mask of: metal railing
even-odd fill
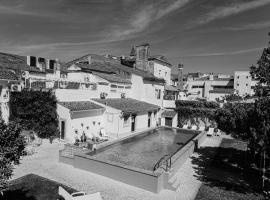
[[[167,172],[170,168],[171,169],[172,162],[171,160],[171,156],[169,155],[165,155],[161,158],[160,159],[155,165],[154,164],[153,171],[154,171],[158,169],[159,168],[161,168]],[[164,162],[165,164],[165,169],[163,166]]]

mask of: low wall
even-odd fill
[[[201,132],[196,136],[192,139],[175,154],[172,157],[172,168],[169,175],[159,168],[155,172],[136,168],[123,166],[119,164],[108,161],[104,162],[105,161],[98,160],[91,156],[84,153],[77,153],[72,156],[68,156],[63,154],[64,152],[59,154],[59,161],[64,163],[69,164],[77,168],[89,171],[100,175],[105,176],[118,181],[150,191],[156,193],[160,192],[165,186],[168,182],[168,178],[173,176],[186,161],[188,157],[192,155],[195,149],[201,145],[206,136],[205,132]],[[113,145],[115,142],[109,142],[105,145],[100,145],[100,148],[103,148],[109,145]],[[124,140],[126,138],[120,138],[117,142]]]
[[[172,177],[186,161],[194,152],[197,148],[199,148],[206,137],[206,133],[204,132],[202,132],[199,134],[194,138],[190,141],[182,148],[175,154],[173,155],[171,159],[172,165],[171,174],[170,172],[170,177]]]
[[[86,155],[75,155],[74,158],[74,162],[73,167],[89,171],[93,173],[99,174],[113,179],[119,181],[126,183],[130,185],[138,187],[152,192],[157,193],[163,188],[163,175],[156,175],[152,172],[146,172],[146,170],[138,170],[130,169],[126,167],[115,165],[107,161],[105,162],[93,159]]]

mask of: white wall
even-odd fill
[[[171,68],[166,65],[164,65],[156,61],[151,61],[149,62],[153,62],[154,68],[154,76],[158,77],[159,78],[163,78],[166,82],[167,85],[171,85]]]
[[[85,111],[77,112],[70,112],[70,110],[59,104],[57,104],[57,113],[59,117],[59,129],[61,121],[65,121],[65,141],[71,143],[75,142],[76,137],[79,139],[84,130],[87,136],[90,131],[91,135],[92,133],[97,134],[102,126],[103,128],[104,126],[104,111],[100,110]],[[85,128],[89,125],[89,131]],[[75,130],[77,130],[78,134],[75,133]]]
[[[252,93],[251,88],[251,81],[252,83],[250,72],[248,71],[236,71],[234,75],[234,88],[237,94],[240,94],[238,95],[243,96],[247,94],[251,94]]]

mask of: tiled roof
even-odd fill
[[[165,56],[159,55],[152,55],[154,56],[149,56],[148,60],[156,60],[164,63],[170,66],[172,65],[167,59]]]
[[[81,67],[85,70],[89,69],[89,72],[93,71],[100,72],[109,73],[113,73],[118,74],[118,70],[126,72],[130,74],[134,74],[142,77],[146,80],[148,81],[160,83],[165,83],[164,79],[161,79],[156,77],[152,74],[148,72],[134,68],[129,67],[121,64],[119,60],[112,59],[112,58],[100,55],[93,54],[89,54],[82,57],[76,59],[67,63],[62,68],[66,68],[76,63],[77,66]],[[78,62],[83,62],[83,61],[87,62],[90,55],[91,57],[91,64],[85,64],[77,63]]]
[[[161,117],[172,117],[173,118],[177,113],[173,110],[164,110],[161,115]]]
[[[131,81],[129,79],[125,79],[113,74],[107,74],[94,72],[93,74],[98,76],[110,82],[117,83],[131,84]]]
[[[5,80],[18,80],[17,75],[16,77],[15,73],[12,72],[7,70],[0,70],[0,79]]]
[[[173,91],[178,92],[179,90],[178,91],[177,87],[169,85],[165,85],[165,90],[169,91]]]
[[[85,111],[89,110],[100,109],[105,108],[101,106],[89,101],[74,101],[72,102],[59,102],[57,103],[67,108],[71,111]]]
[[[228,94],[233,94],[234,92],[234,90],[232,89],[216,89],[214,90],[210,90],[209,93],[220,93],[223,94],[221,93]]]
[[[30,67],[26,62],[26,56],[21,56],[12,54],[4,53],[0,53],[0,68],[5,69],[19,70],[26,71],[35,72],[39,72],[40,70],[34,67]]]
[[[159,106],[144,102],[129,98],[123,98],[119,99],[92,99],[95,101],[111,107],[122,111],[125,115],[134,114],[142,114],[144,113],[157,111],[161,108]]]
[[[235,78],[232,77],[228,78],[220,78],[216,75],[213,76],[213,81],[231,81]],[[195,80],[201,81],[204,81],[209,80],[209,76],[204,76],[206,77],[202,77]]]

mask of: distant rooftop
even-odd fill
[[[125,79],[116,75],[112,74],[107,74],[94,72],[93,74],[98,76],[110,82],[116,83],[131,84],[131,81],[129,79]]]
[[[1,53],[0,51],[0,69],[8,69],[16,71],[17,70],[24,71],[37,72],[41,71],[38,68],[32,67],[28,65],[27,64],[26,60],[26,56],[21,56],[13,54],[5,53]]]

